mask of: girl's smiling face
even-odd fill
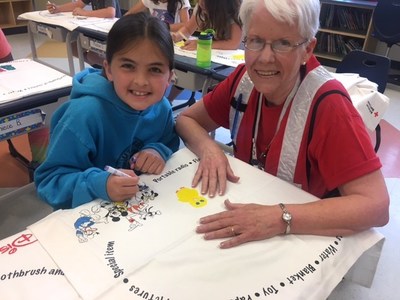
[[[136,110],[141,111],[146,109],[161,100],[170,82],[172,75],[167,58],[161,51],[157,44],[147,39],[137,41],[123,50],[115,53],[110,64],[104,60],[104,67],[106,75],[109,81],[113,82],[114,87],[117,94],[127,105]]]

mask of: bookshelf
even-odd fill
[[[27,27],[27,21],[19,20],[17,18],[20,14],[31,11],[33,10],[32,0],[0,0],[0,27],[3,29],[15,28],[20,27]]]
[[[372,30],[372,21],[373,11],[378,1],[346,0],[321,0],[320,28],[317,34],[317,44],[314,51],[316,56],[326,61],[339,62],[349,52],[355,49],[359,49],[371,52],[375,51],[377,40],[371,36]]]

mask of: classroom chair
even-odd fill
[[[384,56],[389,57],[389,53],[392,47],[392,46],[396,45],[400,46],[400,24],[399,20],[400,12],[400,0],[379,0],[374,10],[373,17],[373,36],[380,41],[386,44],[387,48]],[[389,80],[395,83],[400,83],[400,74],[389,74]]]
[[[362,77],[366,78],[371,81],[376,83],[378,86],[378,92],[383,94],[385,90],[387,84],[389,71],[390,71],[390,59],[386,56],[384,56],[360,50],[353,50],[347,54],[339,64],[336,69],[336,73],[357,73]],[[376,135],[375,148],[375,152],[377,152],[380,146],[381,138],[381,129],[379,123],[375,130]]]

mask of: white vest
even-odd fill
[[[289,114],[287,123],[284,134],[282,148],[279,160],[277,175],[280,178],[290,183],[294,183],[294,174],[297,164],[300,145],[302,140],[306,123],[315,94],[323,84],[330,80],[335,79],[324,67],[320,66],[308,73],[301,83],[294,97]],[[241,99],[241,105],[247,104],[254,85],[246,71],[241,78],[234,95],[235,99]],[[244,112],[238,111],[235,107],[231,106],[229,120],[232,140],[236,145],[236,138]],[[279,117],[282,119],[283,115]],[[287,101],[291,101],[289,98]]]

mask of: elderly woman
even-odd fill
[[[210,137],[208,133],[221,126],[230,128],[234,143],[234,153],[236,157],[283,179],[322,199],[312,203],[268,205],[231,203],[229,199],[225,201],[226,211],[202,218],[196,230],[207,239],[226,238],[219,247],[228,248],[247,242],[264,239],[283,234],[348,235],[373,227],[384,226],[388,221],[389,199],[384,180],[380,170],[381,164],[373,149],[369,136],[361,118],[353,106],[345,88],[322,67],[313,54],[319,22],[320,2],[316,0],[244,0],[240,10],[240,17],[243,23],[245,52],[245,64],[239,67],[212,92],[180,115],[177,120],[177,130],[186,144],[201,160],[193,181],[193,187],[201,182],[201,192],[212,197],[218,192],[221,196],[225,193],[227,181],[236,182],[240,179],[235,175],[221,149]]]

